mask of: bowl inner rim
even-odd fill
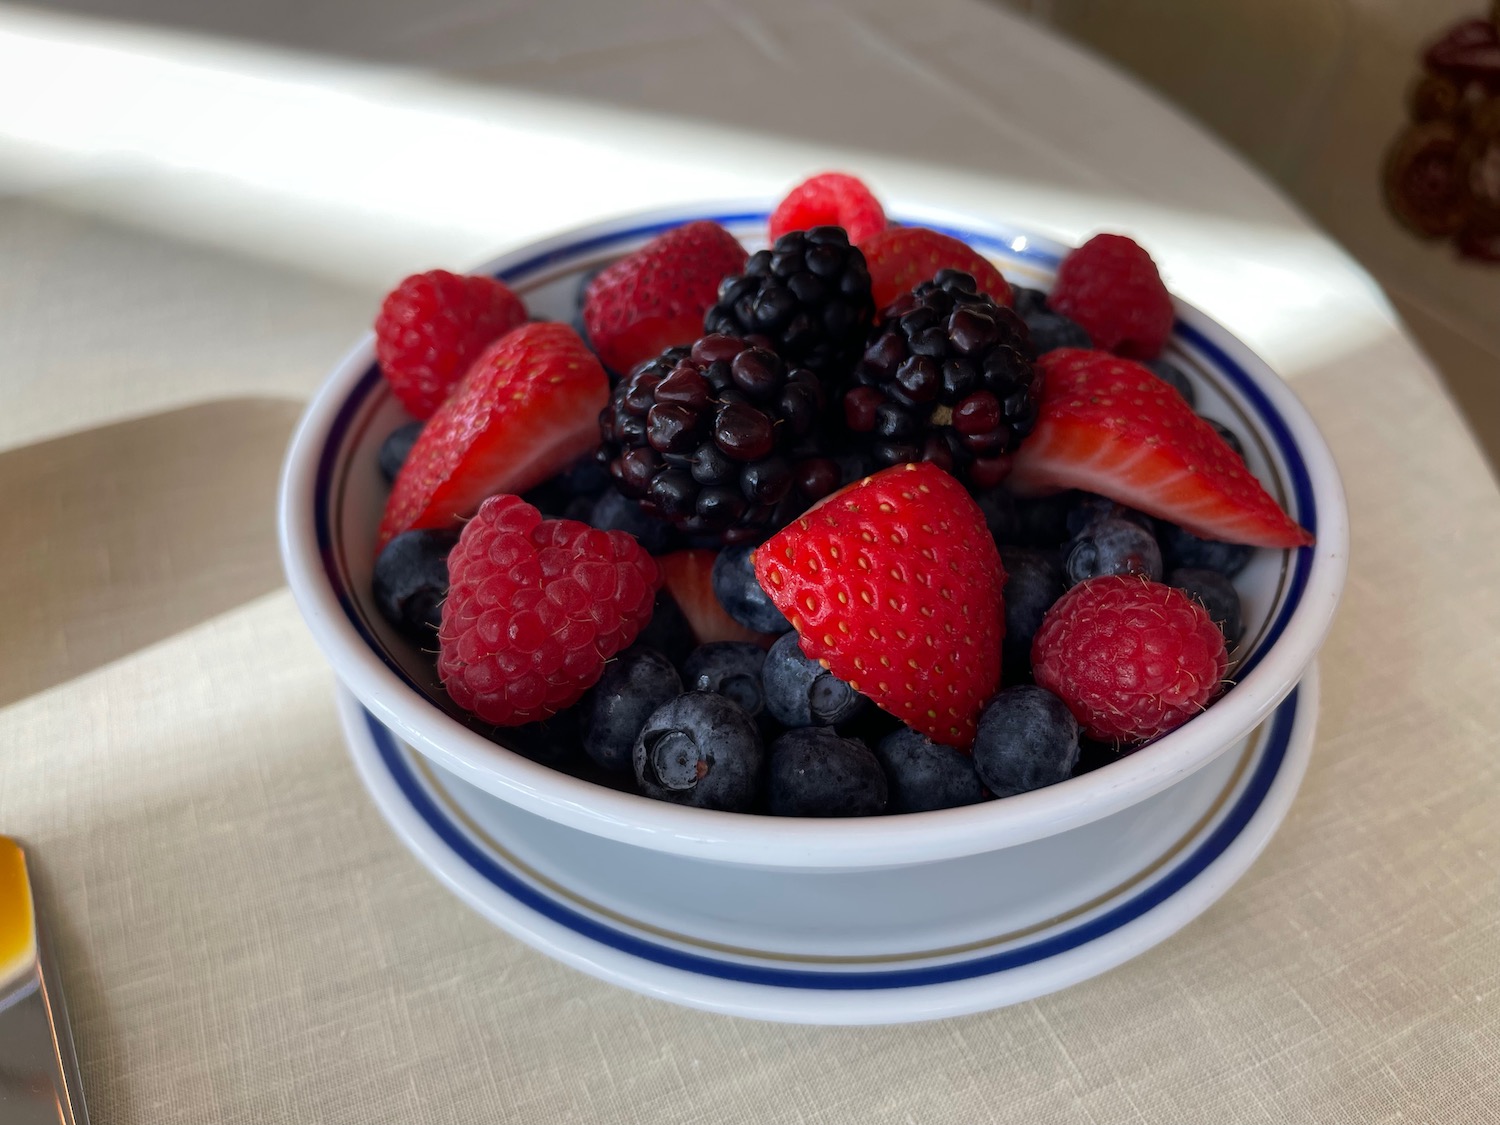
[[[1205,368],[1223,378],[1251,412],[1239,429],[1252,441],[1270,440],[1265,459],[1286,476],[1282,505],[1320,539],[1316,546],[1285,552],[1272,613],[1235,672],[1237,682],[1204,715],[1120,761],[1041,791],[961,809],[829,823],[717,813],[668,805],[566,775],[507,751],[442,712],[373,632],[345,579],[336,527],[338,486],[351,433],[382,385],[368,334],[327,382],[294,441],[283,483],[283,549],[298,601],[343,679],[399,733],[438,762],[496,794],[552,816],[543,806],[566,809],[582,828],[649,846],[670,846],[654,835],[695,842],[731,841],[730,850],[765,837],[768,829],[785,838],[791,825],[809,843],[841,842],[836,851],[855,857],[861,835],[884,840],[940,828],[953,839],[989,820],[1033,821],[1032,829],[1000,833],[1019,842],[1091,820],[1157,791],[1187,769],[1166,769],[1167,779],[1088,812],[1086,790],[1107,783],[1133,790],[1123,774],[1172,748],[1195,768],[1211,759],[1212,752],[1188,753],[1182,744],[1214,718],[1259,678],[1253,675],[1303,609],[1310,580],[1344,553],[1341,503],[1321,528],[1317,490],[1299,439],[1333,481],[1331,497],[1342,500],[1330,454],[1293,395],[1256,357],[1201,312],[1178,300],[1173,342],[1203,357]],[[555,238],[496,260],[481,269],[524,290],[560,273],[571,272],[602,251],[622,251],[680,223],[707,217],[730,227],[763,231],[768,208],[722,207],[624,218]],[[1007,262],[1051,274],[1067,249],[1021,228],[921,217],[914,218]],[[308,591],[295,579],[309,570],[296,545],[307,529],[313,533],[317,595],[338,605],[337,646],[309,612]],[[365,686],[345,674],[350,634],[416,701]],[[1295,677],[1256,707],[1258,722],[1294,684]],[[1046,829],[1047,805],[1074,807],[1056,810],[1061,827]],[[1270,378],[1269,390],[1245,369],[1253,365]],[[1305,656],[1310,659],[1328,624],[1323,620]],[[1342,582],[1341,564],[1331,576],[1334,602]],[[1227,729],[1226,745],[1255,724]],[[1283,411],[1301,415],[1295,437]],[[412,714],[411,701],[428,714]]]

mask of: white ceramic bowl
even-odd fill
[[[1247,636],[1231,688],[1203,714],[1131,756],[1049,788],[981,805],[921,814],[829,821],[718,813],[672,806],[568,776],[504,748],[462,723],[438,686],[431,662],[396,634],[375,611],[369,591],[374,539],[385,492],[375,466],[379,443],[405,417],[377,373],[369,334],[336,366],[305,413],[286,459],[280,494],[280,538],[287,575],[299,608],[342,683],[390,731],[446,771],[523,811],[579,833],[698,861],[808,872],[902,867],[981,855],[1063,833],[1144,801],[1212,762],[1261,723],[1302,678],[1326,636],[1346,576],[1347,514],[1338,472],[1321,434],[1288,387],[1244,345],[1196,309],[1179,301],[1170,357],[1187,371],[1198,389],[1200,411],[1232,426],[1246,442],[1248,465],[1290,513],[1318,536],[1316,546],[1293,551],[1259,551],[1239,580]],[[728,204],[632,216],[584,228],[516,251],[481,267],[523,293],[534,316],[572,320],[579,277],[672,226],[701,217],[718,219],[751,245],[764,241],[766,208]],[[1017,228],[906,211],[899,218],[946,229],[994,259],[1013,282],[1046,288],[1065,248]]]

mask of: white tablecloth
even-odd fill
[[[0,7],[0,538],[0,828],[30,844],[59,953],[94,1121],[106,1123],[600,1121],[811,1123],[926,1122],[1478,1122],[1499,1120],[1500,730],[1500,506],[1493,481],[1439,386],[1366,277],[1238,161],[1152,97],[1037,30],[973,0],[869,0],[511,4],[199,6],[96,3],[133,24]],[[275,468],[301,402],[403,272],[469,263],[551,230],[630,208],[715,195],[776,194],[801,174],[831,165],[865,173],[886,196],[1025,223],[1073,239],[1099,228],[1129,229],[1156,254],[1173,288],[1233,327],[1286,374],[1322,425],[1346,474],[1354,532],[1346,604],[1323,657],[1323,711],[1315,760],[1288,822],[1251,873],[1199,921],[1133,963],[1066,992],[998,1012],[922,1026],[837,1031],[769,1026],[677,1009],[588,979],[503,936],[451,897],[393,838],[361,790],[339,740],[328,673],[281,585],[271,534]]]

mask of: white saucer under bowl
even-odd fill
[[[1170,788],[1102,819],[1018,846],[907,867],[796,871],[699,860],[581,833],[494,796],[446,771],[393,735],[347,689],[339,688],[340,711],[351,754],[375,802],[405,845],[465,902],[517,938],[587,973],[640,992],[698,1008],[768,1020],[825,1024],[899,1023],[988,1010],[1057,990],[1112,968],[1163,940],[1212,905],[1253,862],[1285,816],[1307,766],[1317,717],[1318,679],[1315,665],[1285,701],[1248,737]]]

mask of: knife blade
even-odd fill
[[[39,922],[23,849],[14,840],[0,835],[0,1121],[8,1125],[89,1125],[73,1043],[57,975]]]

